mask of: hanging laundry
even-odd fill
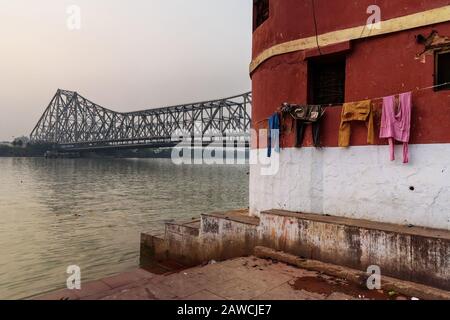
[[[341,122],[339,132],[339,139],[338,143],[339,147],[347,147],[350,145],[351,127],[351,122],[356,121],[364,121],[368,127],[368,131],[367,144],[374,144],[374,139],[375,135],[374,130],[374,124],[372,103],[370,99],[358,102],[346,103],[343,106],[341,116]]]
[[[284,103],[282,107],[282,112],[290,114],[296,122],[296,147],[301,147],[303,143],[305,129],[308,124],[312,124],[313,141],[314,147],[320,147],[320,120],[324,113],[324,108],[319,105],[300,105],[290,104]]]
[[[305,130],[308,123],[303,121],[297,121],[296,140],[296,146],[297,148],[301,148],[303,144]],[[313,122],[312,125],[312,129],[313,143],[314,147],[320,147],[320,122]]]
[[[280,119],[278,113],[274,113],[269,119],[268,141],[268,147],[267,145],[268,151],[268,157],[270,158],[272,154],[272,144],[274,144],[275,151],[279,153],[280,151],[280,143],[279,139],[280,127]]]
[[[390,96],[383,98],[382,115],[380,133],[380,138],[385,138],[389,139],[390,153],[391,162],[395,160],[395,140],[403,143],[403,163],[409,163],[409,145],[411,121],[412,101],[412,92],[408,92],[398,95]]]

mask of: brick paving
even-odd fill
[[[158,275],[139,269],[83,284],[81,290],[70,290],[66,289],[44,294],[34,299],[38,300],[170,300],[174,299],[197,300],[321,300],[327,299],[336,300],[365,299],[362,295],[349,294],[345,284],[339,279],[343,291],[325,292],[321,290],[311,290],[314,286],[314,278],[320,284],[327,280],[335,286],[337,282],[331,277],[279,263],[253,257],[245,257],[193,268],[170,274]],[[313,279],[312,284],[308,285],[309,291],[295,285],[299,279]]]

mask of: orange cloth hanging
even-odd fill
[[[343,106],[341,116],[341,122],[339,132],[339,139],[338,143],[339,147],[347,147],[350,145],[351,127],[351,121],[365,121],[368,128],[368,136],[367,140],[368,144],[374,144],[375,140],[374,125],[374,114],[371,100],[363,100],[365,101],[346,103]]]

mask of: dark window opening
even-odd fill
[[[270,11],[269,8],[269,0],[253,0],[253,30],[255,30],[269,18]]]
[[[450,50],[446,51],[437,52],[435,60],[436,67],[435,76],[435,85],[440,87],[435,88],[436,91],[443,90],[450,90]]]
[[[345,56],[339,56],[337,57],[322,57],[310,60],[308,64],[308,77],[309,81],[308,88],[309,94],[308,101],[310,104],[333,105],[343,104],[345,101],[345,90],[346,68],[346,60]]]

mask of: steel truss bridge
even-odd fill
[[[116,112],[93,103],[76,92],[59,89],[54,96],[32,132],[30,136],[32,142],[52,144],[60,151],[92,151],[106,149],[126,149],[171,147],[183,143],[208,145],[212,143],[231,143],[248,146],[250,138],[250,119],[252,99],[251,92],[228,98],[141,111],[124,113]]]

